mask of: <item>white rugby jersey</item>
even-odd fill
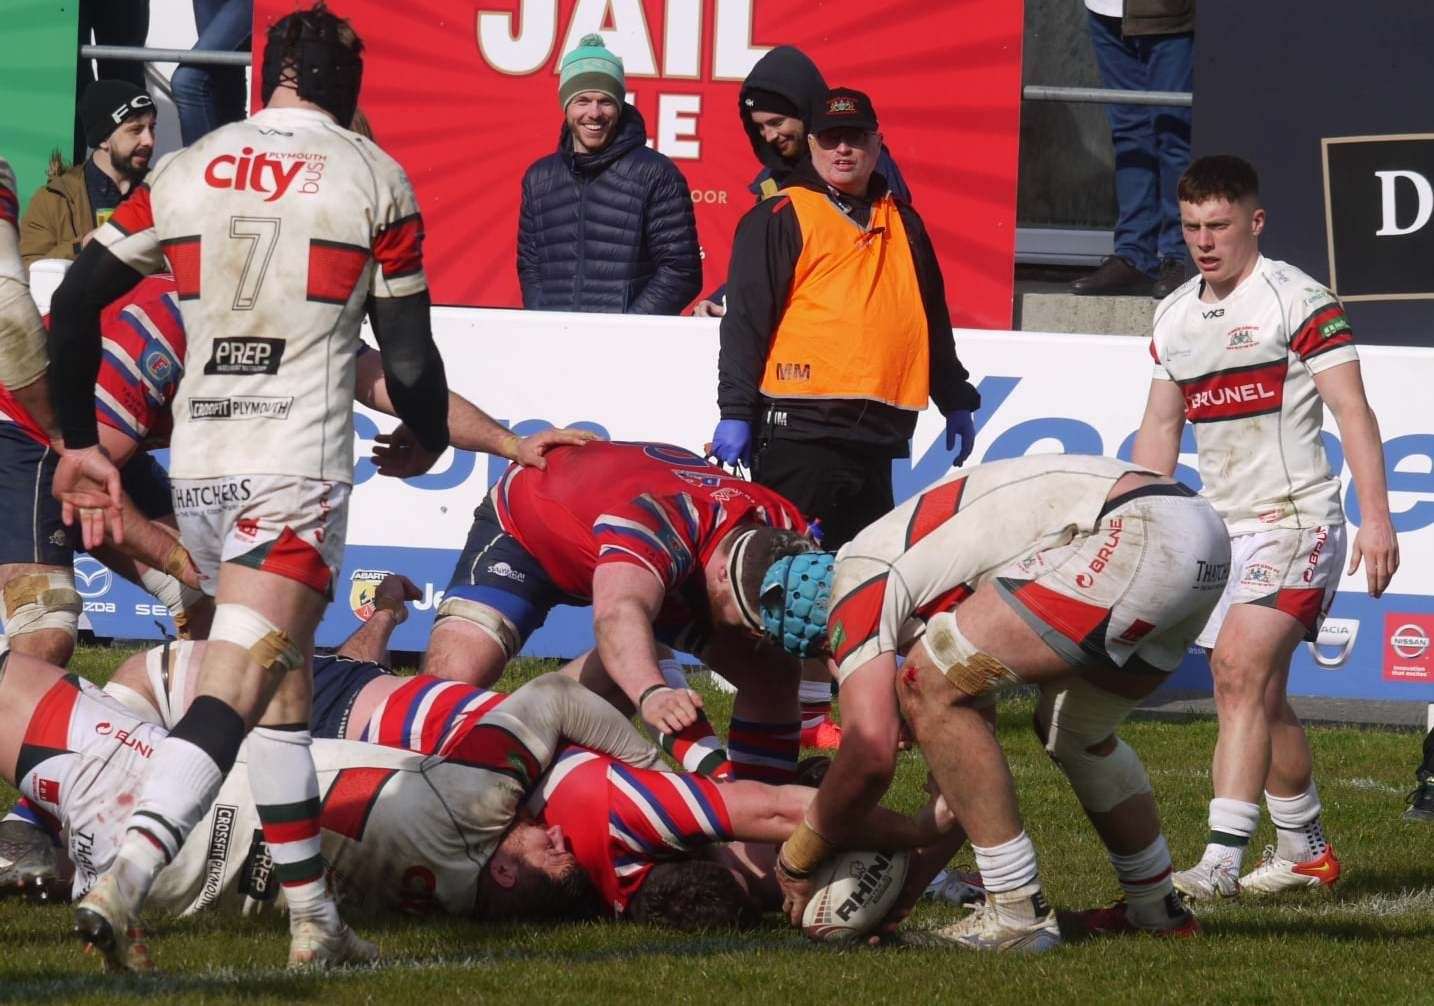
[[[1202,301],[1203,279],[1193,278],[1161,302],[1156,312],[1151,347],[1155,379],[1176,381],[1184,397],[1187,417],[1194,426],[1204,494],[1235,535],[1270,527],[1303,528],[1343,523],[1339,478],[1331,471],[1320,435],[1323,423],[1323,404],[1313,380],[1314,374],[1358,359],[1350,325],[1342,305],[1330,291],[1293,265],[1261,257],[1251,275],[1219,303]]]
[[[953,608],[1000,568],[1037,551],[1057,547],[1094,531],[1110,490],[1124,474],[1146,470],[1108,457],[1071,455],[1035,455],[1000,461],[956,471],[866,528],[838,552],[828,622],[828,641],[841,680],[881,653],[899,651],[923,634],[928,618]]]
[[[209,133],[196,144],[163,157],[96,236],[124,262],[145,273],[167,268],[175,275],[189,343],[189,362],[174,405],[171,477],[189,479],[250,474],[272,474],[342,482],[352,482],[352,404],[359,330],[366,297],[408,296],[427,289],[421,258],[422,226],[412,188],[399,165],[370,141],[339,127],[321,111],[273,107]]]
[[[0,157],[0,278],[13,279],[28,285],[28,272],[23,265],[19,250],[19,210],[17,180],[12,168],[4,157]]]

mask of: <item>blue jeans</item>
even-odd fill
[[[1105,105],[1115,153],[1115,178],[1118,214],[1114,235],[1114,250],[1148,275],[1157,273],[1162,258],[1183,258],[1186,253],[1181,231],[1176,190],[1179,178],[1190,162],[1191,110],[1187,108],[1126,105]],[[1089,13],[1089,24],[1094,50],[1104,85],[1115,90],[1191,91],[1193,79],[1193,33],[1122,38],[1120,18]]]
[[[246,118],[247,98],[243,68],[182,65],[172,75],[171,86],[179,117],[182,142],[187,147],[218,126]],[[246,47],[252,32],[253,0],[193,0],[198,37],[194,48],[198,50],[239,51]]]

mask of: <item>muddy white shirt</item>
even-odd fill
[[[189,343],[189,362],[175,402],[171,476],[187,480],[254,473],[351,483],[354,368],[365,298],[412,295],[426,289],[421,253],[422,226],[412,188],[399,165],[370,141],[339,127],[325,114],[307,109],[265,109],[248,120],[218,128],[192,146],[165,156],[95,237],[121,260],[144,273],[167,267],[175,276]]]
[[[28,271],[24,268],[19,251],[19,210],[17,180],[12,168],[4,158],[0,156],[0,279],[12,279],[28,285]]]
[[[1094,531],[1110,490],[1123,475],[1143,468],[1100,456],[1038,455],[995,462],[956,472],[869,526],[837,553],[827,634],[840,681],[879,654],[898,651],[922,635],[928,618],[954,607],[1003,566],[1038,551],[1063,545]]]
[[[1155,379],[1176,381],[1184,398],[1187,417],[1194,427],[1204,494],[1235,535],[1272,527],[1307,528],[1343,523],[1339,478],[1331,471],[1322,440],[1323,404],[1313,380],[1315,374],[1358,359],[1350,325],[1342,305],[1328,289],[1290,264],[1261,257],[1251,275],[1219,303],[1201,300],[1202,279],[1193,278],[1159,304],[1151,347]]]

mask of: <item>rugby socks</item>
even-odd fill
[[[1297,864],[1320,858],[1327,850],[1329,844],[1324,834],[1321,819],[1322,805],[1315,786],[1312,782],[1304,793],[1291,797],[1279,797],[1265,791],[1265,801],[1277,833],[1277,856]]]
[[[1236,871],[1240,868],[1245,850],[1259,822],[1260,810],[1258,804],[1224,798],[1216,798],[1210,802],[1209,819],[1210,832],[1207,845],[1201,861],[1205,863],[1223,862]]]
[[[987,891],[987,905],[1008,925],[1023,926],[1045,917],[1051,911],[1039,881],[1035,849],[1027,833],[1023,831],[1014,838],[997,846],[988,847],[972,846],[977,867]]]
[[[213,696],[197,696],[185,715],[156,747],[142,793],[129,820],[127,830],[112,869],[121,888],[136,907],[146,897],[157,873],[175,857],[184,841],[211,805],[227,773],[232,767],[245,734],[244,721],[234,709]]]
[[[1172,875],[1172,861],[1165,838],[1162,834],[1146,849],[1130,855],[1108,854],[1125,896],[1128,919],[1137,926],[1149,929],[1166,928],[1173,920],[1170,907],[1173,892]]]
[[[776,785],[792,783],[795,779],[800,750],[801,722],[767,723],[734,718],[730,721],[729,746],[734,778],[752,780]]]
[[[799,695],[802,729],[813,729],[830,717],[833,700],[831,681],[827,680],[817,681],[804,681],[800,682]]]
[[[250,736],[248,757],[250,785],[266,843],[289,908],[291,927],[300,920],[316,920],[327,929],[339,926],[337,910],[326,886],[326,865],[321,851],[319,787],[311,750],[312,738],[307,723],[256,727]]]
[[[733,770],[729,758],[704,711],[699,708],[697,719],[687,727],[675,734],[658,734],[658,741],[661,748],[681,764],[685,771],[721,778],[731,777]],[[688,688],[686,677],[676,658],[664,658],[657,662],[665,683],[671,688],[684,690]]]

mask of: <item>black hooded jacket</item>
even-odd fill
[[[523,175],[517,263],[525,309],[676,315],[700,293],[702,269],[689,185],[669,158],[646,147],[645,123],[636,109],[625,104],[610,146],[595,154],[575,154],[570,129],[563,123],[556,152],[536,161]]]

